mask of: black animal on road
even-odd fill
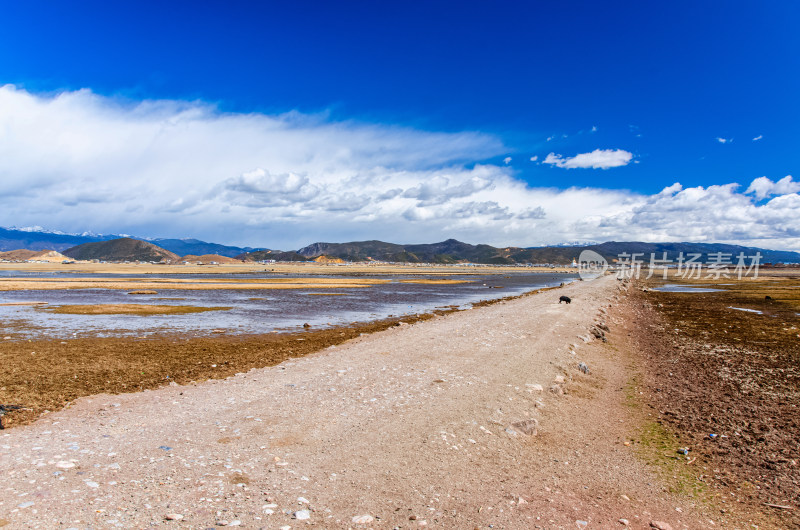
[[[568,304],[572,303],[571,302],[571,298],[566,296],[564,296],[562,295],[559,299],[559,305],[561,302],[565,302]]]

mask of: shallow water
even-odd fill
[[[744,308],[729,306],[730,309],[758,314],[762,316],[763,312],[759,310],[750,309],[748,308]]]
[[[130,295],[124,290],[101,289],[0,291],[0,303],[27,302],[47,302],[47,306],[0,306],[0,332],[24,338],[68,338],[82,336],[147,336],[160,333],[186,333],[192,335],[207,335],[216,330],[238,333],[262,333],[300,329],[306,322],[315,328],[336,326],[397,316],[423,313],[448,306],[467,307],[476,302],[521,294],[538,288],[556,286],[576,279],[575,275],[544,273],[514,273],[507,275],[474,275],[453,277],[467,283],[444,285],[401,283],[400,280],[422,278],[418,276],[368,276],[379,279],[391,279],[388,283],[361,288],[267,290],[182,290],[158,289],[156,295]],[[175,315],[83,315],[57,314],[47,311],[48,307],[73,304],[120,304],[124,303],[202,306],[228,306],[231,310]],[[198,277],[184,274],[160,274],[147,277],[173,278]],[[240,274],[225,275],[221,274],[201,278],[244,278]],[[299,275],[264,275],[246,275],[246,277],[304,277]],[[317,296],[309,293],[343,293],[345,296]],[[88,278],[108,275],[80,274]]]
[[[685,292],[702,293],[723,291],[723,289],[719,289],[702,286],[691,286],[675,284],[665,284],[664,286],[657,288],[652,289],[653,291],[664,292]]]

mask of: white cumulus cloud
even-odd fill
[[[716,137],[716,139],[719,143],[724,144],[730,143],[734,141],[733,140],[731,137],[730,139],[721,137]]]
[[[550,152],[543,162],[543,163],[566,169],[579,168],[608,169],[614,167],[620,167],[629,164],[633,158],[633,154],[627,151],[619,149],[607,149],[605,150],[597,149],[591,152],[578,154],[573,157],[566,157]]]
[[[794,181],[790,174],[775,182],[764,176],[754,179],[748,188],[745,193],[751,193],[755,195],[757,199],[763,199],[770,196],[790,194],[800,191],[800,182]]]
[[[226,113],[202,102],[168,101],[122,101],[83,90],[41,95],[6,85],[0,91],[0,225],[44,226],[70,232],[90,231],[160,237],[194,237],[223,243],[293,249],[317,241],[379,239],[403,243],[430,242],[452,237],[475,243],[530,246],[577,240],[685,240],[742,242],[777,248],[800,248],[800,185],[788,176],[776,182],[759,177],[743,193],[737,184],[686,188],[677,183],[651,195],[621,190],[582,187],[556,188],[530,187],[506,163],[488,164],[510,151],[498,137],[474,132],[443,133],[398,126],[345,121],[294,112],[277,115]],[[568,158],[551,152],[543,162],[562,168],[607,168],[625,166],[633,161],[632,153],[619,149],[598,150]]]

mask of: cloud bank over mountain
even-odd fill
[[[561,189],[532,187],[515,175],[513,166],[506,162],[510,149],[496,136],[475,132],[438,132],[381,124],[331,120],[325,115],[290,114],[227,114],[204,102],[171,101],[126,101],[83,90],[41,95],[8,85],[0,88],[0,192],[3,198],[0,225],[40,225],[72,232],[91,230],[170,237],[189,236],[244,245],[295,248],[317,240],[342,241],[378,239],[397,241],[435,241],[450,238],[501,245],[531,246],[579,239],[728,241],[767,247],[800,249],[800,184],[789,176],[759,177],[745,183],[685,188],[677,183],[652,196],[601,187],[605,171],[626,171],[634,155],[621,149],[602,149],[568,158],[552,154],[541,171],[562,171],[568,180],[571,168],[598,172],[598,187]]]

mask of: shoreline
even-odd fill
[[[348,325],[298,331],[262,333],[221,333],[216,336],[198,336],[187,333],[161,333],[140,338],[130,337],[84,337],[73,339],[13,339],[0,342],[0,354],[4,368],[0,373],[0,404],[22,405],[23,409],[7,412],[2,425],[7,428],[29,424],[42,416],[69,407],[74,400],[99,394],[117,394],[156,389],[168,384],[194,384],[209,380],[224,379],[238,373],[277,365],[289,359],[313,354],[361,336],[438,317],[450,313],[470,310],[450,307],[417,314],[379,319]],[[484,307],[559,288],[546,286],[522,294],[480,301],[472,304],[472,308]],[[167,355],[158,354],[164,351],[171,353]]]

